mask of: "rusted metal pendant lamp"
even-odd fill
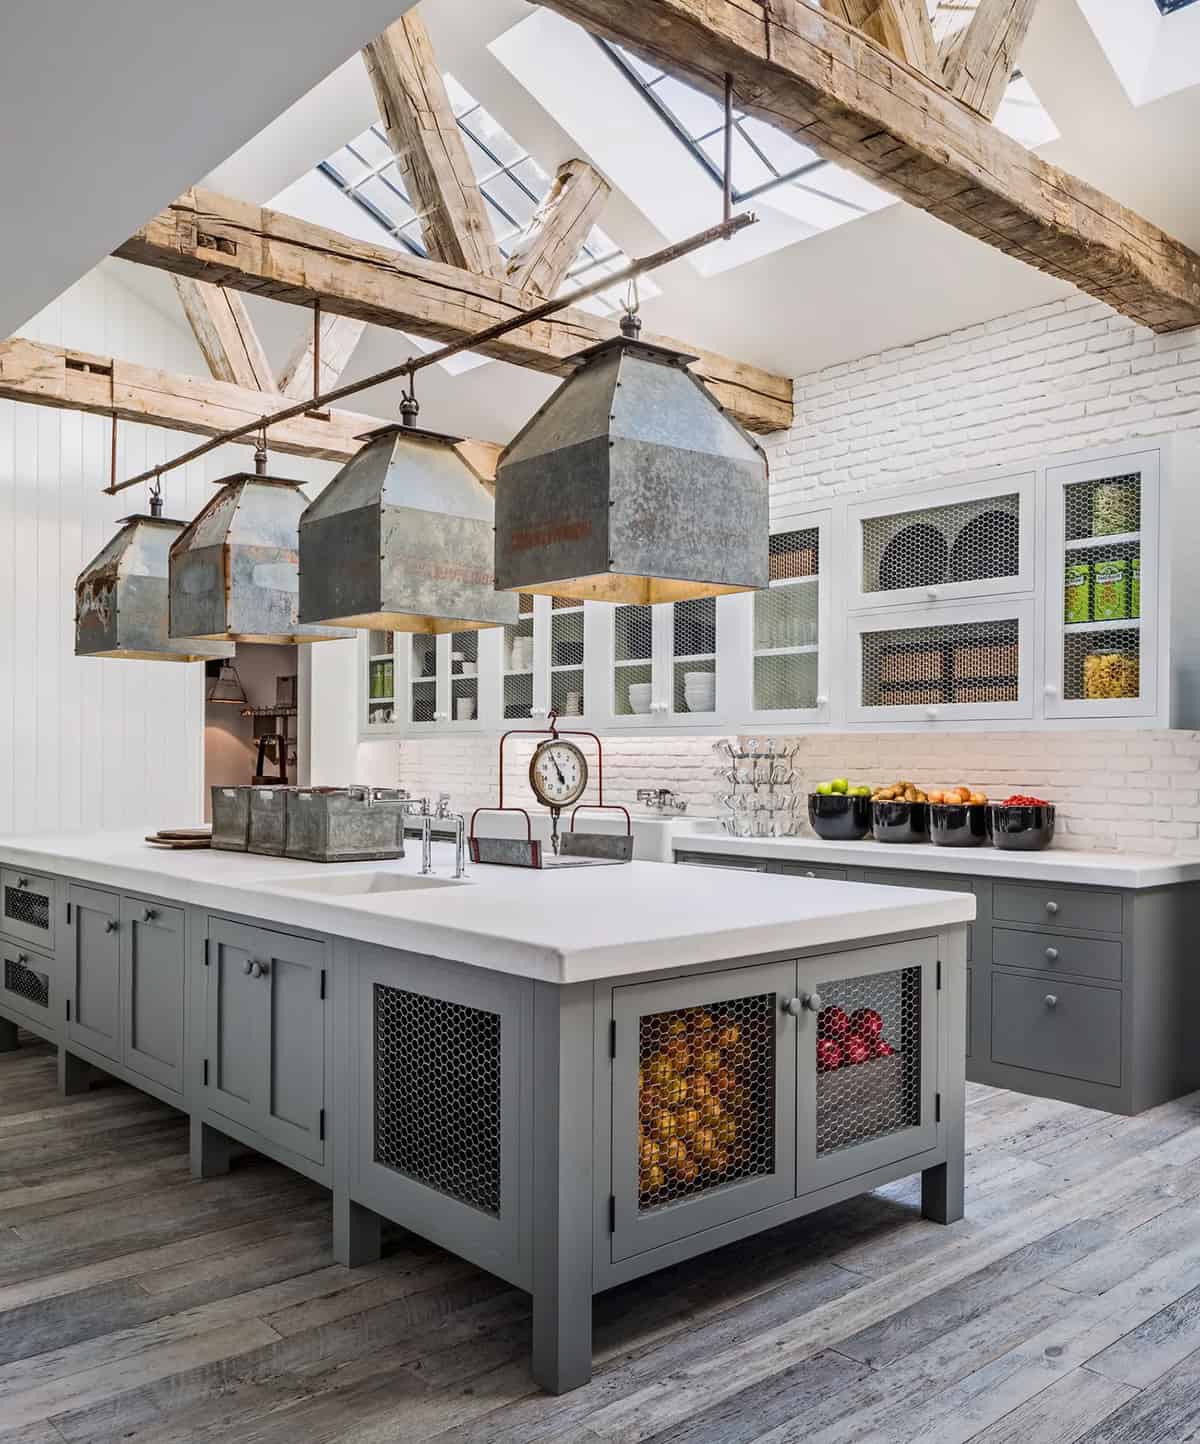
[[[495,565],[497,588],[623,603],[657,603],[762,588],[768,584],[768,472],[762,448],[720,406],[687,366],[696,358],[638,340],[640,321],[632,312],[622,319],[620,336],[592,347],[573,359],[578,367],[505,449],[497,471]]]
[[[191,662],[232,657],[235,647],[227,643],[168,635],[168,567],[170,547],[185,529],[185,522],[163,518],[161,497],[156,493],[151,497],[149,513],[124,517],[118,532],[78,576],[75,592],[75,655],[81,656],[154,661]]]
[[[401,403],[402,424],[368,433],[365,447],[351,459],[306,510],[300,522],[300,617],[305,623],[319,621],[357,628],[433,634],[497,626],[518,621],[518,598],[496,590],[493,566],[494,504],[488,488],[462,457],[456,438],[416,428],[417,402],[410,392]]]
[[[219,481],[220,490],[177,539],[170,552],[170,632],[235,642],[298,644],[350,637],[350,632],[300,623],[299,617],[298,526],[308,499],[295,482],[266,475],[266,450],[259,445],[254,472],[238,472]]]

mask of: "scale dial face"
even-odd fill
[[[561,739],[550,739],[538,745],[531,760],[529,773],[531,786],[538,800],[547,807],[558,809],[575,804],[586,789],[588,778],[588,768],[585,756],[575,744]]]

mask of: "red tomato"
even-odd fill
[[[889,1057],[895,1055],[895,1049],[890,1043],[881,1038],[876,1038],[873,1043],[873,1055],[876,1057]]]
[[[852,1029],[857,1032],[870,1038],[877,1037],[882,1034],[883,1024],[883,1017],[876,1009],[864,1008],[855,1011],[850,1020]]]
[[[840,1038],[850,1032],[851,1020],[845,1009],[838,1005],[823,1009],[820,1014],[819,1031],[827,1037]]]
[[[852,1033],[847,1036],[844,1045],[845,1059],[848,1065],[855,1065],[863,1063],[870,1059],[872,1052],[872,1046],[861,1034]]]
[[[818,1038],[816,1045],[816,1058],[818,1071],[832,1071],[837,1069],[841,1066],[843,1059],[841,1046],[831,1038]]]

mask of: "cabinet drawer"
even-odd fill
[[[1116,1087],[1121,1085],[1121,994],[1119,990],[993,971],[992,978],[992,1061]]]
[[[766,872],[768,864],[764,859],[752,858],[729,855],[688,853],[676,852],[675,859],[677,864],[714,867],[761,872]]]
[[[1050,971],[1056,973],[1072,973],[1118,981],[1122,974],[1122,945],[1116,939],[1097,939],[996,927],[993,931],[992,959],[995,964]]]
[[[848,878],[848,868],[803,862],[781,862],[771,865],[770,870],[781,875],[844,881]]]
[[[966,877],[902,869],[871,868],[866,871],[863,881],[876,885],[910,887],[938,891],[951,891],[969,893],[973,891],[972,881]]]
[[[4,869],[0,874],[0,932],[17,941],[28,943],[47,952],[54,950],[54,884],[51,878],[19,870]]]
[[[1039,924],[1051,928],[1074,928],[1100,932],[1120,933],[1122,929],[1122,897],[1120,893],[1091,889],[1056,888],[1052,885],[1035,885],[996,883],[993,890],[993,916],[999,920]]]

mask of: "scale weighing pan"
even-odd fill
[[[571,829],[562,836],[559,853],[555,853],[533,837],[530,815],[526,809],[513,807],[478,808],[472,815],[469,843],[470,855],[473,863],[515,866],[546,870],[584,866],[621,864],[632,861],[634,841],[629,813],[624,807],[582,804],[571,812]],[[614,810],[624,813],[627,831],[625,835],[575,832],[575,816],[583,806],[594,810]],[[478,837],[475,830],[476,819],[482,813],[514,813],[525,817],[527,838]]]

